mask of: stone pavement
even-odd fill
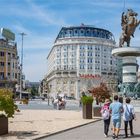
[[[0,135],[0,140],[18,140],[16,139],[31,140],[40,137],[48,135],[54,133],[78,126],[81,125],[83,125],[94,121],[97,119],[83,119],[82,116],[82,111],[74,110],[21,110],[21,112],[18,112],[16,113],[14,118],[9,118],[9,134],[1,136]]]
[[[39,138],[43,136],[49,136],[43,139],[51,140],[55,140],[59,139],[66,140],[73,140],[77,139],[82,140],[92,140],[94,137],[94,140],[103,140],[105,139],[103,135],[103,123],[102,121],[93,123],[92,122],[96,120],[97,119],[82,119],[82,115],[81,108],[79,108],[79,102],[77,101],[69,101],[67,105],[65,110],[54,110],[52,106],[48,107],[46,101],[31,101],[31,103],[27,105],[20,105],[21,112],[16,113],[14,118],[10,118],[9,121],[9,134],[1,136],[0,135],[0,140],[18,140],[16,139],[30,140]],[[140,114],[138,113],[137,114],[138,121],[134,122],[135,128],[135,133],[137,134],[134,139],[140,139],[138,129],[139,131],[140,119]],[[135,112],[140,112],[140,100],[136,100],[138,101],[131,102],[133,103],[135,107]],[[92,123],[82,127],[76,128],[75,127],[83,125],[88,123]],[[125,131],[121,130],[121,134],[125,133],[123,132]],[[65,131],[69,129],[72,129],[69,131]],[[59,133],[60,131],[65,133]],[[52,136],[50,136],[52,134],[56,134]],[[106,139],[111,139],[111,137],[110,137]],[[75,129],[72,130],[73,126]]]
[[[54,135],[44,138],[40,139],[41,140],[108,140],[112,139],[111,136],[111,129],[109,132],[109,137],[107,138],[104,137],[103,132],[103,121],[98,121],[93,123],[77,128]],[[137,117],[137,120],[133,122],[134,126],[134,131],[135,135],[132,137],[130,137],[124,140],[140,140],[140,113],[136,113]],[[123,125],[122,126],[120,133],[119,139],[122,140],[124,136],[124,132]]]

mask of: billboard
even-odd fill
[[[15,34],[8,29],[4,28],[1,28],[1,32],[2,36],[6,38],[8,40],[13,40],[14,42],[15,38]]]

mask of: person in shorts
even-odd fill
[[[123,107],[122,103],[119,102],[119,98],[118,95],[115,95],[114,98],[114,102],[110,104],[110,111],[112,115],[112,119],[113,129],[113,134],[112,138],[114,139],[118,139],[118,137],[121,125],[121,115],[123,112]]]

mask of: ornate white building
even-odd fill
[[[82,26],[67,27],[63,27],[60,31],[57,37],[51,50],[48,55],[47,60],[48,58],[48,72],[46,77],[48,84],[49,82],[50,92],[51,96],[55,96],[58,94],[63,94],[68,96],[72,96],[76,98],[80,98],[80,94],[83,90],[87,91],[90,87],[96,86],[101,82],[106,82],[109,86],[115,82],[116,84],[117,78],[116,80],[117,74],[117,60],[111,54],[112,49],[115,47],[115,40],[113,34],[107,30],[93,27],[94,26],[80,25]]]

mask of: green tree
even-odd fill
[[[0,111],[2,111],[6,114],[3,114],[7,117],[13,117],[13,116],[15,112],[16,109],[17,111],[17,105],[14,104],[13,97],[12,99],[13,94],[10,90],[4,89],[0,89]]]
[[[34,86],[32,86],[31,89],[31,96],[35,96],[38,95],[38,91],[36,87]]]

